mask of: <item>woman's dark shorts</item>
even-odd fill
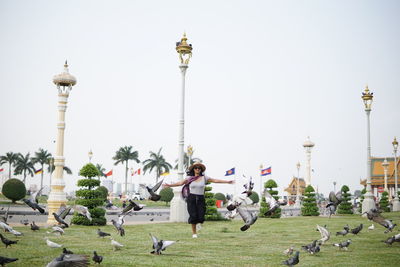
[[[205,205],[205,200],[204,195],[200,195],[190,194],[189,195],[187,199],[187,208],[189,215],[188,223],[191,224],[203,223],[204,222],[206,206]]]

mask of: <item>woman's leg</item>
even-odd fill
[[[193,236],[194,235],[198,234],[197,233],[196,224],[191,224]]]

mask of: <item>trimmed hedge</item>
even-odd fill
[[[253,191],[252,190],[252,194],[248,197],[254,202],[252,203],[258,203],[260,199],[259,200],[259,196],[257,192]]]
[[[343,185],[341,189],[343,201],[339,204],[337,213],[340,214],[353,214],[352,206],[351,201],[351,197],[350,199],[351,194],[349,192],[350,190],[348,186],[347,185]]]
[[[9,199],[14,203],[19,200],[23,199],[26,195],[26,189],[25,185],[21,180],[17,179],[13,178],[15,179],[10,179],[6,181],[3,185],[2,189],[2,193],[5,197]]]
[[[381,196],[380,203],[379,201],[380,208],[386,212],[390,212],[390,209],[388,196],[388,192],[384,191]]]
[[[310,185],[306,187],[305,192],[305,197],[303,201],[303,206],[302,204],[301,212],[302,216],[319,216],[319,209],[318,209],[316,201],[314,188]]]
[[[216,207],[216,200],[213,193],[209,192],[212,190],[212,187],[208,185],[205,188],[205,201],[206,205],[205,220],[208,221],[212,221],[225,220],[218,211]]]
[[[166,202],[166,204],[170,202],[173,198],[174,196],[172,188],[164,188],[160,191],[159,195],[160,193],[161,199],[159,200]]]
[[[274,212],[274,213],[268,216],[263,215],[270,209],[268,208],[270,208],[268,203],[266,203],[266,200],[264,196],[263,195],[262,199],[260,211],[260,217],[275,218],[280,218],[281,216],[281,209],[279,206]],[[276,195],[278,195],[278,191],[272,189],[278,187],[277,183],[272,179],[270,179],[264,183],[264,187],[271,195],[276,200],[278,200],[280,198]],[[255,193],[254,191],[253,194]]]
[[[78,180],[78,181],[77,185],[81,187],[87,187],[92,188],[98,186],[100,186],[100,182],[99,180],[89,179],[82,179]]]

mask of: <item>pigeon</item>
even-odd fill
[[[15,236],[22,236],[23,234],[13,229],[10,231],[9,232]]]
[[[119,250],[122,246],[123,248],[123,245],[116,241],[112,238],[111,239],[111,245],[113,246],[113,250]]]
[[[375,228],[374,224],[373,224],[367,228],[369,229],[367,230],[374,230]]]
[[[129,204],[123,209],[120,215],[124,215],[126,214],[133,209],[134,211],[138,211],[142,209],[146,205],[140,204],[138,204],[131,200],[129,200]]]
[[[109,233],[103,232],[99,229],[98,228],[97,233],[99,237],[103,237],[104,238],[106,236],[111,236]]]
[[[351,239],[349,239],[343,242],[339,243],[332,244],[334,245],[332,246],[336,246],[340,248],[338,249],[342,249],[342,248],[346,250],[348,250],[348,247],[351,243]]]
[[[267,204],[268,204],[269,208],[264,214],[266,216],[271,216],[275,211],[276,210],[282,205],[286,205],[288,203],[286,202],[280,202],[276,200],[275,199],[265,188],[264,192],[264,196]]]
[[[249,196],[252,194],[252,191],[254,187],[254,182],[252,182],[252,177],[250,177],[249,182],[243,185],[243,186],[246,190],[242,193],[247,193],[248,197]],[[246,176],[243,175],[243,177],[247,178],[246,177]]]
[[[385,243],[389,245],[391,245],[395,242],[400,242],[400,234],[396,234],[398,235],[395,235],[391,237],[390,236],[387,240],[383,241]]]
[[[38,197],[40,194],[43,188],[39,189],[41,190],[34,192],[36,193],[32,193],[29,199],[22,199],[22,201],[34,210],[38,210],[42,215],[43,213],[44,215],[45,211],[38,203]]]
[[[10,204],[7,209],[7,210],[3,216],[0,216],[0,222],[2,222],[6,224],[7,224],[7,221],[9,217],[8,215],[10,206]],[[3,207],[2,209],[4,209]]]
[[[119,234],[121,235],[119,236],[123,236],[125,235],[125,231],[123,227],[124,221],[124,217],[127,215],[121,215],[119,216],[118,217],[118,221],[116,221],[112,219],[111,221],[114,226]]]
[[[31,230],[36,231],[40,229],[39,226],[36,225],[34,221],[32,221],[31,225],[30,223],[31,229]]]
[[[157,201],[160,200],[161,196],[157,194],[156,193],[156,192],[162,184],[163,183],[163,179],[160,181],[155,185],[151,188],[147,186],[145,187],[150,195],[149,199],[153,201]]]
[[[235,218],[238,214],[237,209],[233,209],[233,210],[226,212],[224,217],[227,219],[231,219]]]
[[[72,251],[65,248],[63,248],[63,253],[66,254],[74,254]]]
[[[12,227],[7,224],[3,222],[0,222],[0,227],[3,228],[4,232],[5,231],[11,232],[13,229]]]
[[[323,244],[330,239],[330,233],[326,228],[326,226],[324,227],[317,225],[317,228],[321,235],[321,239],[318,240]]]
[[[8,239],[1,234],[0,233],[0,238],[3,244],[5,244],[6,248],[9,246],[11,247],[12,244],[17,244],[18,240],[13,241]]]
[[[45,240],[46,238],[46,242],[49,247],[54,248],[60,248],[63,246],[61,245],[51,241],[46,237]]]
[[[103,258],[103,256],[98,255],[96,251],[93,251],[94,255],[92,258],[94,262],[100,264],[102,262]]]
[[[80,267],[89,266],[89,260],[87,255],[71,254],[66,254],[62,253],[60,256],[54,259],[49,263],[48,263],[46,267],[63,267],[67,266],[74,267]]]
[[[345,235],[349,233],[349,227],[347,224],[345,227],[344,225],[344,230],[337,232],[336,231],[336,236],[339,235],[345,236]]]
[[[18,260],[18,258],[9,258],[1,256],[0,257],[0,265],[2,266],[6,266],[4,265]]]
[[[239,206],[243,204],[246,205],[252,204],[253,202],[249,197],[249,192],[245,192],[247,191],[244,192],[236,195],[232,197],[232,199],[228,202],[227,207],[228,211],[231,211],[235,209]]]
[[[330,219],[331,215],[335,214],[337,207],[342,201],[342,195],[340,191],[335,194],[332,190],[329,195],[329,200],[327,205],[326,206],[327,210],[328,208],[330,213],[329,217]]]
[[[370,220],[374,221],[374,222],[379,224],[386,228],[385,232],[383,233],[388,233],[390,230],[390,233],[397,224],[394,224],[391,220],[387,219],[386,219],[380,215],[380,212],[376,209],[371,209],[371,210],[362,214],[367,214],[367,218]]]
[[[239,214],[242,218],[245,223],[245,225],[240,228],[241,231],[245,231],[250,228],[251,225],[254,224],[258,217],[256,213],[252,213],[248,210],[242,207],[238,207],[236,208]]]
[[[157,237],[156,237],[151,234],[150,235],[151,239],[153,243],[153,247],[152,245],[153,251],[150,252],[153,254],[160,255],[162,250],[163,252],[167,247],[172,245],[178,241],[170,241],[158,240]]]
[[[294,248],[292,245],[291,247],[290,247],[284,251],[284,254],[288,256],[293,254]]]
[[[59,209],[56,214],[53,211],[53,215],[55,219],[59,224],[64,225],[67,229],[69,226],[64,220],[69,213],[71,209],[71,207],[68,207],[68,209],[65,205],[61,205]]]
[[[293,266],[299,263],[299,253],[301,252],[297,251],[296,251],[294,256],[290,258],[289,259],[282,262],[282,264],[289,266]]]
[[[87,207],[80,205],[74,205],[72,208],[74,211],[86,217],[91,221],[92,220],[91,215]]]
[[[50,233],[57,233],[61,235],[63,235],[65,233],[63,229],[62,228],[57,226],[53,226],[52,229],[54,230]]]
[[[23,219],[25,220],[20,220],[20,223],[26,226],[29,225],[29,220],[27,219]]]
[[[351,233],[355,235],[357,235],[363,228],[363,224],[360,224],[360,225],[353,229],[351,229]]]
[[[301,246],[302,248],[303,249],[309,252],[310,252],[311,249],[317,246],[317,241],[319,240],[315,240],[311,243],[306,245]]]

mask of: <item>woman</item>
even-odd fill
[[[204,221],[205,213],[206,209],[204,196],[205,188],[207,182],[216,183],[222,183],[233,184],[235,180],[224,180],[211,178],[204,175],[203,174],[206,169],[205,165],[201,163],[195,163],[189,167],[188,176],[185,180],[170,184],[164,184],[164,187],[170,187],[181,186],[190,182],[189,189],[190,187],[190,193],[187,199],[187,208],[189,215],[188,223],[191,224],[192,232],[193,233],[192,237],[197,239],[197,223],[199,228]]]

